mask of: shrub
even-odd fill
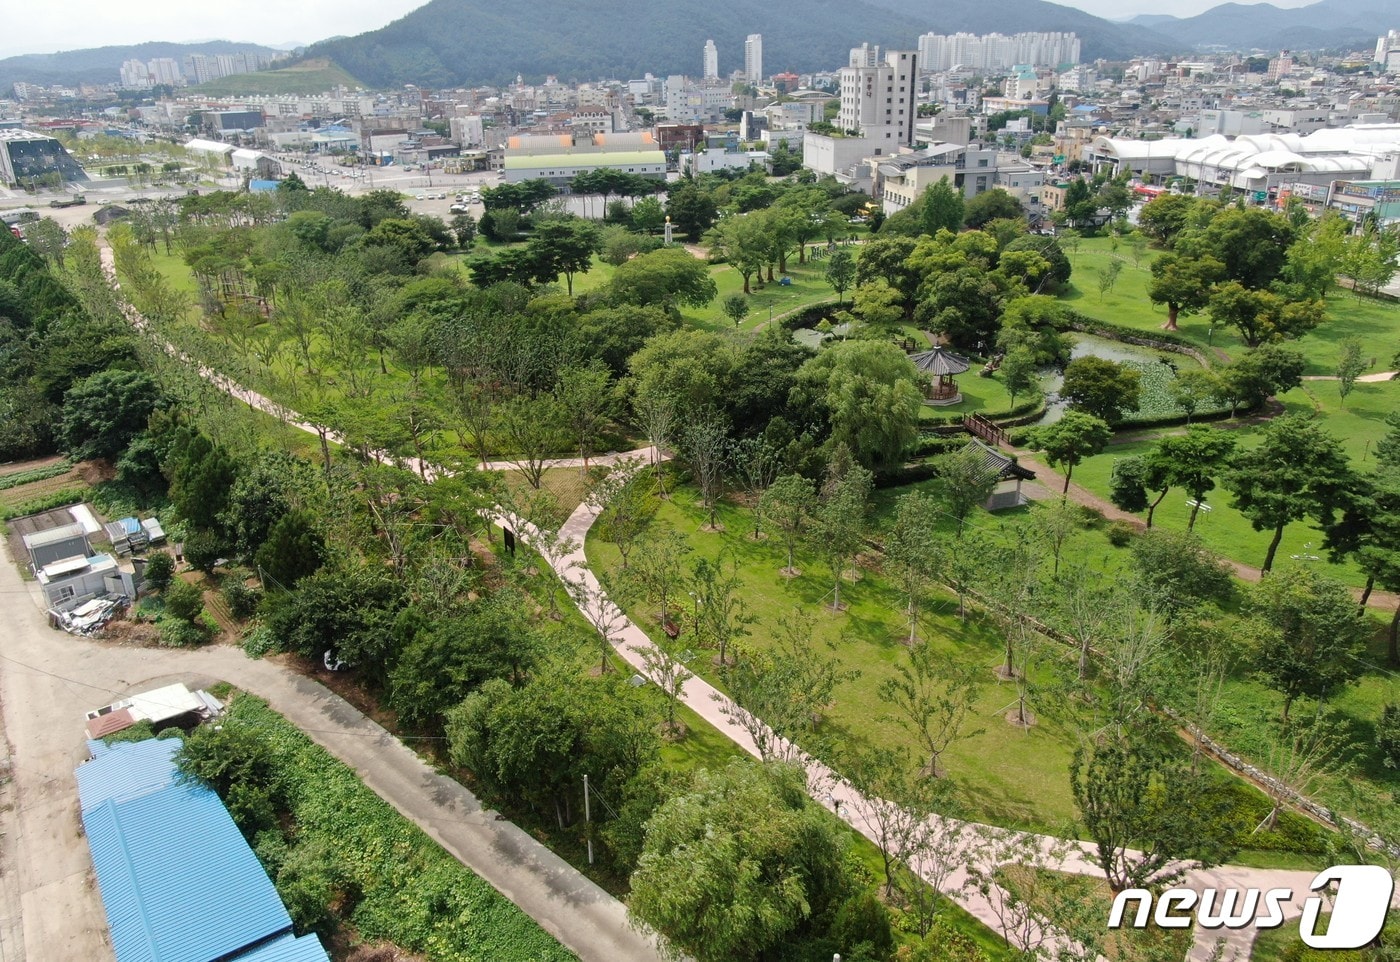
[[[242,646],[248,656],[255,659],[282,650],[274,633],[266,625],[257,625],[243,637]]]
[[[1136,527],[1128,521],[1118,520],[1112,523],[1107,532],[1107,537],[1110,544],[1115,547],[1121,548],[1129,545],[1136,533]]]
[[[229,608],[232,615],[239,620],[246,620],[255,614],[261,601],[262,592],[255,588],[249,586],[241,580],[235,578],[227,580],[222,587],[222,595]]]
[[[178,579],[165,591],[165,610],[167,614],[191,624],[195,623],[203,609],[203,593],[198,586]]]
[[[144,582],[146,586],[155,591],[165,591],[169,586],[173,578],[175,563],[173,557],[165,552],[157,552],[150,555],[147,560],[144,573]]]
[[[179,619],[165,619],[159,623],[160,643],[167,647],[193,647],[204,643],[208,639],[203,628],[190,622]]]

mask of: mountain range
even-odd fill
[[[1141,15],[1125,22],[1152,31],[1187,49],[1264,50],[1369,50],[1374,48],[1377,37],[1389,29],[1400,28],[1400,0],[1321,0],[1308,6],[1290,9],[1281,9],[1269,3],[1252,4],[1224,3],[1188,19],[1158,14]]]
[[[168,57],[178,60],[191,53],[211,55],[253,52],[274,56],[283,52],[260,44],[216,40],[196,43],[149,42],[135,45],[113,46],[67,51],[50,54],[29,54],[0,59],[0,90],[7,91],[17,80],[40,85],[103,84],[116,83],[122,62],[133,59],[144,61]]]
[[[303,49],[303,58],[328,60],[370,87],[420,86],[438,87],[507,82],[519,74],[537,82],[547,73],[566,81],[676,74],[699,75],[704,40],[717,42],[722,76],[742,67],[745,37],[753,33],[763,34],[764,72],[829,70],[846,63],[848,49],[866,41],[901,50],[913,48],[920,33],[1072,31],[1080,35],[1083,60],[1118,60],[1140,55],[1189,55],[1199,50],[1371,49],[1377,35],[1400,25],[1400,0],[1323,0],[1306,7],[1284,10],[1269,4],[1226,3],[1189,18],[1154,13],[1115,23],[1049,0],[867,0],[707,0],[702,4],[659,0],[544,0],[520,9],[488,0],[432,0],[381,29],[353,36],[328,38]],[[216,41],[199,44],[150,43],[0,59],[0,90],[19,80],[42,84],[114,81],[121,62],[192,53],[279,52],[261,45]]]
[[[912,49],[921,33],[970,31],[976,33],[1054,30],[1078,32],[1086,58],[1124,58],[1141,53],[1169,53],[1171,42],[1133,24],[1115,24],[1067,6],[1039,0],[946,0],[933,7],[925,0],[773,0],[759,5],[748,0],[707,0],[702,4],[630,0],[542,0],[525,8],[506,7],[492,0],[434,0],[380,30],[312,45],[304,55],[330,58],[353,75],[377,87],[411,83],[432,87],[512,80],[518,73],[537,80],[547,73],[574,80],[639,77],[645,73],[699,75],[703,42],[713,38],[719,50],[721,75],[742,67],[745,36],[762,34],[764,73],[830,69],[845,64],[849,49],[864,41],[898,49]]]

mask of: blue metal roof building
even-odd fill
[[[178,739],[152,740],[109,747],[77,770],[82,818],[91,849],[117,962],[326,962],[327,957],[315,936],[293,937],[291,920],[267,875],[216,794],[206,786],[181,780],[172,757],[181,744]]]

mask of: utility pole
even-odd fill
[[[591,825],[591,816],[590,797],[588,781],[588,774],[583,774],[583,780],[585,799],[586,841],[587,847],[588,861],[590,865],[594,864]]]

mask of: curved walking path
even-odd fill
[[[918,866],[919,873],[994,932],[1001,932],[1004,915],[995,886],[987,893],[969,885],[970,869],[1033,852],[1042,866],[1065,872],[1103,878],[1091,844],[936,817],[930,823],[933,832],[947,843],[946,861],[955,867],[949,873],[935,865]],[[588,532],[601,513],[600,505],[584,502],[573,512],[554,539],[541,541],[529,525],[502,518],[535,547],[570,591],[586,620],[607,637],[618,656],[639,673],[657,683],[647,658],[668,658],[606,595],[587,563],[584,547]],[[765,739],[806,770],[810,796],[878,846],[879,831],[872,816],[886,802],[865,796],[828,767],[768,732]],[[1190,871],[1182,884],[1199,892],[1209,888],[1289,888],[1295,897],[1283,906],[1287,919],[1299,917],[1314,873],[1227,866]],[[735,707],[728,697],[697,676],[686,682],[679,699],[747,753],[760,758],[760,752],[748,729],[735,721]],[[1199,927],[1188,960],[1202,962],[1214,959],[1218,940],[1226,942],[1222,962],[1235,957],[1246,960],[1256,929],[1208,930]],[[1066,945],[1063,936],[1031,926],[1031,943]],[[985,836],[994,837],[999,844],[988,845]]]
[[[1379,383],[1391,381],[1400,376],[1400,371],[1387,371],[1361,375],[1355,379],[1357,383]],[[1338,381],[1342,379],[1333,375],[1311,375],[1302,377],[1302,381]]]
[[[1032,945],[1070,945],[1063,935],[1030,922],[1006,928],[1005,892],[992,884],[984,889],[971,884],[971,871],[1028,856],[1041,867],[1101,878],[1090,843],[1019,832],[936,816],[929,821],[929,830],[945,842],[943,865],[921,864],[915,870],[991,929]],[[620,658],[644,676],[656,681],[644,655],[669,659],[606,595],[585,558],[586,535],[603,510],[591,499],[579,505],[552,539],[542,537],[530,524],[505,515],[496,515],[536,549],[566,585],[582,614],[609,642]],[[831,769],[763,727],[764,741],[804,768],[811,797],[878,845],[877,813],[890,803],[863,795]],[[1199,892],[1209,888],[1287,888],[1294,894],[1282,907],[1287,918],[1299,917],[1314,873],[1224,866],[1189,872],[1182,884]],[[678,698],[748,754],[761,756],[750,727],[739,724],[733,702],[701,678],[692,677]],[[1253,927],[1218,932],[1197,927],[1188,961],[1246,959],[1257,932]],[[305,431],[318,435],[324,430],[300,419],[298,415],[200,364],[199,374],[230,394]],[[628,462],[631,470],[664,456],[651,447],[627,453],[604,455],[594,461]],[[1137,520],[1076,485],[1069,486],[1072,499],[1126,519]],[[412,458],[397,458],[375,451],[374,457],[407,466],[429,481],[443,470]],[[285,713],[319,742],[326,733],[305,727],[316,719],[296,717],[289,697]],[[558,932],[483,872],[484,876],[559,938]],[[631,952],[604,957],[612,959],[649,959],[657,956],[649,944],[644,955]],[[363,720],[403,753],[412,754],[379,726]],[[1022,463],[1053,478],[1055,473],[1026,456]],[[102,246],[103,264],[115,281],[109,246]],[[356,711],[314,682],[300,679],[351,711]],[[550,466],[582,466],[582,460],[571,458],[550,462]],[[611,917],[600,920],[603,935],[615,935]],[[451,780],[442,779],[477,805],[476,799]],[[132,309],[128,315],[136,326],[145,327],[144,319]],[[530,902],[552,922],[549,905]],[[482,467],[515,467],[515,462],[486,462]],[[539,846],[555,863],[564,863]],[[368,781],[367,771],[351,762]],[[612,900],[625,919],[625,908]],[[269,697],[274,708],[284,708]]]

